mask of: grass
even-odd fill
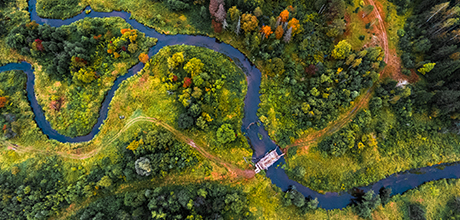
[[[354,0],[353,2],[354,6],[348,5],[347,6],[345,19],[347,20],[347,29],[345,33],[341,38],[345,39],[352,45],[352,49],[358,51],[362,49],[364,45],[372,41],[371,39],[373,36],[371,31],[372,27],[369,29],[364,28],[369,21],[368,21],[367,17],[363,18],[362,16],[363,8],[359,6],[360,0]],[[356,7],[359,7],[359,12],[355,13]],[[364,36],[363,40],[360,39],[360,36]]]

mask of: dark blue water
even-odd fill
[[[249,60],[238,50],[227,44],[218,42],[213,38],[203,36],[181,35],[164,35],[157,32],[153,29],[145,26],[130,18],[130,13],[117,11],[108,13],[100,12],[82,13],[74,17],[65,20],[40,18],[35,10],[36,0],[29,0],[30,18],[40,24],[46,24],[56,27],[69,24],[86,17],[118,17],[122,18],[136,29],[151,37],[158,38],[158,44],[149,50],[150,58],[165,46],[184,44],[209,48],[230,57],[245,73],[247,77],[248,89],[245,100],[244,113],[242,128],[254,150],[253,158],[261,158],[268,152],[275,149],[279,151],[278,147],[269,137],[263,125],[254,124],[247,128],[253,122],[259,121],[256,113],[260,102],[259,93],[261,78],[261,72],[251,64]],[[13,63],[0,67],[0,72],[10,70],[23,70],[27,75],[27,96],[35,115],[35,121],[40,128],[50,139],[54,139],[64,143],[69,142],[82,142],[89,141],[99,132],[99,128],[107,117],[109,103],[112,99],[121,82],[137,73],[144,67],[144,63],[139,63],[130,69],[128,73],[116,79],[112,88],[106,95],[101,107],[96,125],[88,135],[72,138],[60,134],[51,128],[50,124],[45,118],[42,108],[37,102],[34,89],[34,83],[35,77],[31,65],[25,62],[20,63]],[[422,168],[392,175],[371,185],[359,188],[365,191],[371,189],[377,192],[382,187],[392,187],[393,195],[403,193],[420,185],[425,182],[446,178],[460,178],[460,165],[456,163]],[[296,186],[297,190],[306,196],[317,197],[320,203],[320,207],[327,209],[343,208],[349,204],[352,197],[348,192],[320,194],[288,178],[284,170],[277,166],[286,162],[282,158],[266,171],[266,175],[279,187],[284,191],[292,185]],[[258,139],[258,134],[263,136],[262,140]]]

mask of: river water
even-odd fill
[[[165,46],[182,44],[209,48],[230,57],[245,73],[247,77],[248,89],[245,99],[244,116],[241,131],[246,134],[248,140],[254,151],[253,156],[255,162],[271,150],[276,150],[280,153],[278,146],[271,140],[263,125],[250,124],[259,120],[256,114],[260,102],[259,91],[261,80],[261,72],[238,50],[227,44],[219,42],[214,38],[204,36],[182,35],[164,35],[130,18],[130,13],[122,11],[116,11],[108,13],[91,11],[88,15],[84,12],[74,17],[65,20],[57,19],[47,19],[39,17],[36,12],[36,0],[29,0],[29,9],[31,19],[40,24],[47,24],[54,27],[70,24],[86,17],[121,17],[134,28],[146,34],[146,36],[157,38],[159,42],[149,50],[149,58],[154,55]],[[113,86],[106,95],[101,107],[97,122],[90,133],[84,136],[72,138],[59,134],[56,130],[52,129],[50,124],[46,119],[43,111],[36,98],[34,88],[35,76],[31,65],[25,62],[11,63],[0,67],[0,72],[11,70],[23,70],[27,75],[27,96],[35,116],[35,121],[44,134],[50,138],[64,143],[69,142],[75,143],[89,141],[96,135],[107,116],[109,104],[121,82],[136,74],[144,67],[144,63],[139,63],[131,68],[128,73],[117,78]],[[402,193],[414,188],[426,182],[446,178],[460,178],[460,163],[445,164],[408,171],[392,175],[368,186],[358,188],[366,191],[371,189],[376,192],[382,187],[392,187],[392,195]],[[288,178],[284,170],[279,165],[286,163],[283,157],[265,172],[267,176],[273,183],[284,191],[293,185],[304,195],[318,198],[319,206],[326,209],[344,208],[348,205],[353,197],[347,192],[336,193],[330,192],[321,194],[306,187]],[[262,140],[259,139],[258,134],[263,136]],[[84,10],[90,10],[89,6]]]

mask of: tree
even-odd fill
[[[408,205],[408,210],[410,219],[413,220],[426,220],[425,211],[421,206],[420,204],[419,204],[412,203]]]
[[[192,79],[188,77],[186,77],[184,78],[184,82],[183,86],[184,88],[188,88],[192,83]]]
[[[335,37],[339,36],[343,34],[345,29],[346,29],[346,24],[344,20],[342,19],[334,19],[332,23],[329,25],[329,29],[327,33],[328,36],[331,37]]]
[[[291,39],[292,33],[293,28],[291,26],[285,34],[283,40],[285,43],[289,43]]]
[[[175,11],[179,11],[188,10],[190,8],[189,4],[183,2],[179,0],[167,0],[166,3],[166,5],[170,10]]]
[[[342,40],[335,46],[333,51],[332,52],[332,56],[336,59],[343,59],[346,57],[347,57],[351,50],[351,46],[346,40]]]
[[[242,26],[241,28],[247,33],[248,33],[254,30],[258,27],[258,21],[256,17],[256,16],[249,14],[243,14],[242,17]]]
[[[391,188],[387,187],[381,187],[380,191],[379,189],[379,193],[381,200],[382,204],[387,204],[389,202],[392,190]]]
[[[284,33],[284,28],[283,30],[282,26],[278,26],[275,31],[276,40],[277,39],[281,39]]]
[[[7,102],[7,98],[5,97],[0,96],[0,108],[6,107],[5,106]]]
[[[147,54],[143,53],[142,52],[139,56],[139,61],[143,63],[147,63],[149,59],[149,56]]]
[[[173,56],[168,58],[167,61],[169,69],[172,70],[185,61],[184,58],[184,52],[178,52],[174,54],[173,55]]]
[[[288,28],[292,28],[292,36],[301,32],[301,25],[299,24],[299,20],[295,19],[297,18],[292,18],[288,23]]]
[[[279,16],[281,20],[281,22],[287,22],[289,17],[289,11],[285,9],[285,10],[282,11]]]
[[[149,176],[151,173],[152,172],[150,160],[147,158],[141,157],[135,161],[135,169],[137,174],[141,176]]]
[[[222,144],[230,143],[236,139],[236,135],[230,124],[223,124],[217,131],[217,140]]]
[[[241,14],[241,12],[236,8],[238,7],[234,6],[228,10],[228,12],[230,15],[230,17],[231,21],[235,21],[240,18]]]
[[[264,26],[266,25],[262,26],[261,30],[260,30],[263,34],[263,38],[268,38],[269,36],[270,35],[274,32],[272,31],[270,26]]]
[[[220,3],[219,8],[215,14],[215,19],[216,21],[221,23],[225,20],[226,16],[227,15],[224,7],[222,3],[221,5]]]
[[[201,73],[204,66],[204,65],[199,58],[193,58],[187,62],[184,67],[184,69],[187,73],[191,74],[191,76],[192,78],[200,74]]]
[[[263,13],[260,7],[258,7],[253,11],[255,12],[253,12],[256,17],[259,17],[263,15]]]
[[[82,68],[76,73],[74,73],[74,80],[76,79],[84,83],[88,83],[92,82],[95,78],[95,71],[90,68]]]
[[[112,185],[112,181],[109,176],[105,176],[101,178],[100,181],[97,182],[97,186],[99,186],[107,188],[111,186]]]
[[[372,190],[367,191],[362,198],[362,201],[355,206],[358,215],[363,218],[370,218],[371,216],[372,210],[373,210],[378,207],[381,203],[380,197],[374,195],[374,191]]]
[[[217,11],[218,9],[219,11],[219,5],[223,5],[224,4],[224,0],[210,0],[209,9],[209,11],[212,17],[215,17],[215,15]]]
[[[424,75],[432,70],[436,64],[437,63],[427,63],[422,66],[424,67],[419,68],[418,71]]]
[[[212,26],[214,30],[214,32],[218,33],[222,32],[223,24],[219,22],[214,19],[212,19]]]
[[[186,113],[182,113],[177,119],[177,123],[179,128],[182,129],[187,129],[191,127],[193,125],[194,121],[192,117]]]

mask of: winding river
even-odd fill
[[[246,94],[242,130],[246,135],[254,151],[253,158],[261,158],[268,152],[275,149],[279,151],[278,147],[270,138],[263,125],[253,125],[246,129],[251,123],[259,120],[256,114],[260,102],[259,91],[261,80],[261,72],[238,50],[227,44],[219,42],[214,38],[204,36],[182,35],[164,35],[130,18],[130,13],[115,11],[109,13],[92,11],[88,15],[84,12],[74,17],[65,20],[55,19],[46,19],[38,16],[36,10],[36,0],[29,0],[29,11],[31,15],[31,20],[35,20],[39,24],[46,24],[56,27],[69,24],[86,17],[121,17],[134,28],[146,34],[146,36],[157,38],[159,42],[149,50],[150,58],[165,46],[184,44],[209,48],[230,57],[244,71],[247,76],[248,89]],[[144,67],[144,63],[139,63],[131,68],[128,73],[117,78],[113,86],[107,94],[102,104],[97,122],[88,135],[72,138],[59,134],[56,130],[52,129],[50,124],[45,117],[43,111],[36,98],[34,88],[35,76],[31,65],[25,62],[20,63],[11,63],[0,67],[0,72],[11,70],[23,70],[27,75],[27,96],[35,116],[35,121],[44,134],[50,138],[62,142],[82,142],[89,141],[96,135],[107,116],[109,104],[121,82],[134,75]],[[377,192],[382,186],[392,188],[392,194],[399,194],[416,187],[425,182],[446,178],[460,178],[460,163],[445,164],[408,171],[392,175],[368,186],[359,188],[365,191],[372,189]],[[353,197],[347,192],[336,193],[328,192],[322,195],[288,178],[287,173],[277,165],[285,163],[284,157],[282,158],[265,172],[268,178],[285,192],[292,184],[304,195],[318,198],[320,207],[327,209],[345,208]],[[263,136],[262,140],[259,139],[258,134]],[[86,10],[91,9],[87,6]]]

